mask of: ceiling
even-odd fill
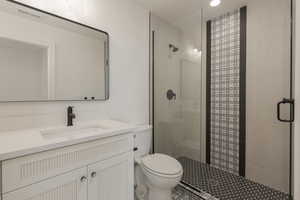
[[[154,14],[167,21],[172,24],[180,24],[188,19],[201,15],[201,11],[203,8],[203,15],[206,19],[214,17],[222,14],[237,8],[241,7],[247,3],[247,0],[223,0],[220,6],[213,8],[209,6],[210,0],[134,0],[141,4],[148,9]]]

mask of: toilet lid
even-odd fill
[[[147,168],[156,173],[166,175],[176,175],[181,173],[183,169],[182,168],[181,164],[175,159],[167,155],[161,154],[154,154],[146,156],[142,160],[142,164]]]

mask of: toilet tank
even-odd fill
[[[149,154],[151,152],[152,148],[152,126],[148,125],[144,125],[146,126],[141,126],[137,128],[134,132],[134,144],[135,150],[134,155],[135,153],[135,159],[139,159],[144,156]]]

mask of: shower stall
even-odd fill
[[[201,59],[201,23],[199,26],[198,20],[201,21],[201,13],[199,13],[199,17],[196,24],[191,24],[187,27],[178,28],[169,24],[156,16],[153,16],[151,21],[153,29],[152,34],[154,47],[153,51],[154,55],[153,64],[153,82],[154,116],[153,121],[155,133],[154,142],[154,148],[156,152],[163,152],[175,157],[188,157],[192,159],[200,161],[203,156],[200,149],[202,140],[200,135],[201,127],[202,78]],[[195,34],[194,38],[192,34]]]
[[[200,196],[209,196],[216,199],[290,199],[291,185],[291,150],[293,111],[291,52],[291,32],[292,28],[290,23],[292,6],[291,2],[278,0],[240,0],[235,3],[223,2],[224,8],[216,9],[204,7],[189,16],[180,17],[171,21],[152,14],[151,19],[151,30],[152,119],[154,129],[153,144],[154,153],[163,153],[174,157],[180,161],[184,169],[184,174],[180,187]]]

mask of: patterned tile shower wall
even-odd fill
[[[239,100],[240,96],[240,9],[211,20],[211,44],[210,95],[210,162],[211,166],[239,175],[239,110],[240,104]]]

